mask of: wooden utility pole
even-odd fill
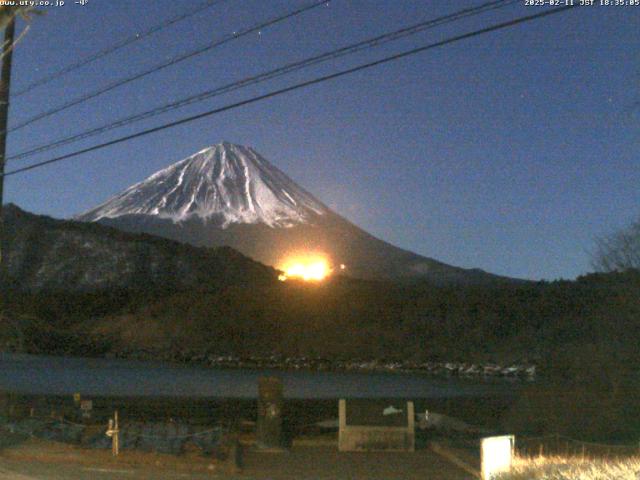
[[[5,28],[4,42],[2,46],[2,65],[0,73],[0,288],[6,279],[7,267],[3,247],[6,241],[5,236],[3,210],[3,197],[5,165],[8,121],[10,88],[13,46],[14,44],[16,19],[14,15]]]

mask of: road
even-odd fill
[[[431,451],[424,450],[413,453],[339,453],[335,447],[323,446],[301,446],[284,453],[262,453],[250,450],[245,455],[241,473],[230,474],[223,471],[193,472],[177,471],[171,468],[135,467],[128,466],[120,468],[112,465],[92,465],[72,463],[47,463],[0,458],[0,480],[124,480],[139,479],[146,480],[209,479],[232,480],[338,480],[342,479],[357,480],[467,480],[470,476]]]
[[[138,468],[119,468],[95,466],[95,467],[73,464],[50,464],[38,462],[21,462],[0,460],[0,480],[130,480],[134,479],[149,480],[178,480],[190,479],[197,480],[202,479],[239,480],[247,477],[237,476],[237,477],[213,473],[186,473],[144,469]]]

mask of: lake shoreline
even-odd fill
[[[500,365],[495,363],[441,362],[430,361],[422,362],[374,359],[332,360],[323,358],[271,356],[267,357],[254,356],[248,357],[225,356],[199,353],[193,354],[167,354],[137,350],[104,355],[103,358],[111,358],[146,361],[159,361],[173,364],[208,367],[222,369],[262,369],[288,371],[331,372],[382,373],[422,373],[436,377],[487,378],[503,378],[532,381],[536,379],[537,367],[529,363],[517,363],[506,365]]]
[[[436,375],[421,371],[403,371],[399,368],[387,369],[378,368],[341,370],[290,368],[283,369],[281,363],[226,363],[222,365],[208,365],[125,358],[67,357],[20,354],[0,354],[0,389],[39,394],[72,394],[76,392],[94,395],[147,395],[187,397],[191,396],[229,398],[237,397],[252,398],[256,396],[259,377],[277,376],[282,379],[287,396],[294,398],[337,398],[352,397],[373,398],[377,397],[440,398],[459,396],[481,396],[491,393],[505,393],[522,388],[527,382],[512,378],[472,376]]]

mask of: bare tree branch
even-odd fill
[[[600,238],[596,240],[596,247],[592,257],[592,265],[595,270],[603,272],[622,271],[633,269],[640,269],[640,218],[624,230],[616,232],[611,235]]]

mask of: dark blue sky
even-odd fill
[[[587,271],[594,238],[626,225],[640,213],[640,7],[610,7],[582,8],[448,46],[376,68],[7,179],[5,199],[31,211],[63,218],[84,211],[155,171],[221,140],[252,146],[325,203],[361,227],[391,243],[460,267],[478,267],[499,274],[536,279],[572,278]],[[431,0],[334,0],[330,5],[226,45],[11,134],[9,154],[289,62],[469,6],[480,2]],[[13,101],[10,120],[15,123],[124,76],[295,7],[309,4],[308,0],[230,0]],[[50,8],[46,16],[34,18],[14,57],[14,89],[176,14],[201,2],[182,0],[91,0],[82,8],[70,0],[65,7]],[[540,11],[538,7],[526,7],[523,3],[421,34],[380,48],[180,110],[100,137],[106,140],[328,72],[511,18]],[[96,138],[31,159],[40,160],[98,142]],[[8,169],[26,164],[16,160]]]

